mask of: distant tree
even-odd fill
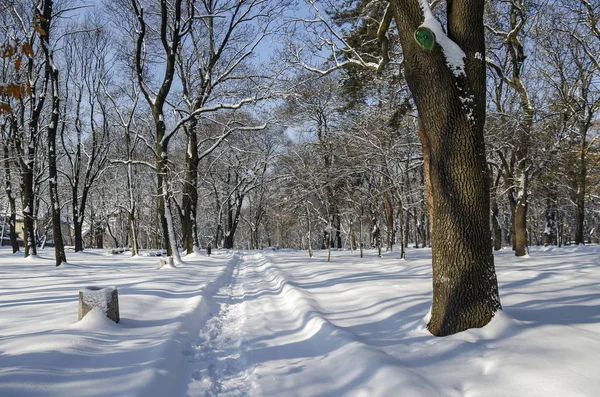
[[[178,112],[181,124],[186,136],[186,146],[185,167],[180,216],[182,228],[182,244],[187,253],[191,253],[198,248],[197,212],[200,164],[203,159],[224,142],[233,129],[222,130],[223,134],[212,136],[201,130],[203,118],[218,112],[246,107],[271,96],[273,81],[281,68],[262,65],[258,68],[254,60],[257,54],[257,48],[269,37],[279,33],[281,26],[281,15],[289,5],[289,0],[283,1],[262,0],[258,1],[199,1],[196,5],[203,22],[191,25],[189,39],[183,42],[177,58],[177,72],[182,84],[181,103]]]
[[[99,24],[87,22],[70,28],[80,33],[67,36],[64,46],[65,56],[63,73],[65,82],[65,92],[62,111],[64,115],[61,124],[60,135],[66,166],[62,172],[69,185],[71,203],[75,253],[84,250],[83,240],[84,223],[90,191],[107,164],[110,145],[109,137],[111,128],[106,97],[102,85],[108,74],[109,41]],[[70,112],[73,117],[67,117]]]
[[[60,265],[67,262],[61,226],[62,222],[60,208],[58,189],[57,150],[56,145],[57,133],[59,126],[60,104],[61,97],[60,90],[59,70],[55,62],[54,49],[54,43],[50,42],[51,32],[51,27],[56,26],[56,17],[61,13],[54,9],[54,4],[53,0],[43,0],[42,4],[36,8],[36,15],[40,22],[40,29],[39,33],[42,50],[45,60],[45,75],[44,79],[51,85],[51,90],[50,123],[47,127],[49,186],[49,190],[56,266]]]
[[[5,118],[4,122],[0,122],[0,135],[2,154],[2,167],[4,179],[4,183],[8,204],[9,214],[3,213],[1,214],[2,218],[2,240],[5,237],[4,230],[6,218],[8,215],[9,235],[13,253],[19,252],[18,236],[16,230],[17,209],[16,208],[16,199],[13,187],[13,176],[12,157],[9,143],[11,139],[11,135],[14,135],[16,126],[14,123],[8,123]],[[0,243],[3,244],[3,240]]]
[[[3,71],[3,78],[8,80],[8,76],[19,85],[30,82],[23,93],[19,90],[12,89],[13,95],[8,95],[5,88],[1,94],[3,105],[0,112],[4,112],[13,132],[10,137],[14,160],[19,171],[20,202],[24,225],[23,229],[24,257],[37,254],[36,221],[39,185],[39,176],[42,172],[41,158],[43,154],[43,145],[41,138],[40,124],[45,104],[49,77],[42,74],[44,60],[39,44],[39,32],[43,32],[36,9],[37,2],[28,1],[26,2],[9,2],[4,13],[0,13],[6,32],[6,37],[11,39],[3,44],[3,55],[8,47],[13,48],[8,52],[16,55],[15,44],[21,43],[21,50],[14,60],[14,69]],[[20,94],[14,96],[15,90]]]
[[[180,261],[172,214],[172,185],[169,180],[169,165],[168,146],[178,128],[168,130],[165,116],[168,98],[176,76],[176,60],[183,42],[190,32],[195,16],[196,8],[194,0],[176,0],[172,2],[164,0],[149,1],[143,0],[131,0],[130,4],[123,6],[120,10],[125,11],[134,16],[133,26],[128,27],[134,32],[133,37],[135,44],[133,61],[139,88],[151,111],[154,125],[154,139],[155,169],[157,181],[157,213],[168,255],[173,256]],[[149,67],[153,63],[160,63],[162,71],[162,77],[153,82]],[[158,13],[151,11],[155,6]]]

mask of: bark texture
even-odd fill
[[[13,253],[19,252],[19,247],[17,238],[17,234],[15,226],[16,222],[16,199],[13,193],[10,160],[10,155],[8,145],[9,144],[3,141],[3,163],[6,192],[9,204],[9,237]],[[4,132],[1,137],[5,139]],[[4,242],[0,241],[0,246]],[[3,221],[4,224],[5,219]]]
[[[60,99],[59,90],[59,72],[54,63],[53,55],[49,40],[53,5],[53,0],[45,0],[43,4],[40,26],[46,34],[40,36],[46,61],[46,82],[49,79],[51,86],[52,101],[51,106],[52,113],[50,119],[50,124],[47,129],[49,188],[53,235],[55,254],[55,262],[57,267],[67,262],[61,227],[61,219],[57,179],[58,177],[56,157],[56,139],[59,120]]]
[[[419,0],[396,0],[391,2],[394,12],[405,59],[406,79],[416,102],[429,150],[429,167],[432,202],[433,292],[432,316],[428,328],[432,334],[442,336],[486,325],[501,307],[492,253],[490,249],[489,198],[489,184],[483,135],[485,119],[485,91],[486,75],[485,64],[479,55],[485,54],[483,16],[484,0],[471,1],[455,0],[447,2],[449,38],[458,44],[465,53],[465,75],[456,76],[448,66],[444,54],[438,44],[432,51],[422,50],[412,36],[423,20],[423,12]]]

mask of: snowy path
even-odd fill
[[[246,269],[249,263],[249,256],[244,256],[242,262],[238,263],[234,270],[230,283],[221,289],[213,298],[211,318],[191,345],[183,353],[191,363],[189,373],[188,384],[186,396],[200,396],[213,397],[220,396],[243,397],[248,395],[246,388],[248,383],[249,375],[246,369],[246,360],[242,344],[242,330],[246,320],[244,296],[244,285]]]
[[[124,396],[164,397],[182,384],[182,372],[181,346],[191,339],[208,319],[209,297],[230,278],[231,271],[240,258],[229,252],[217,252],[210,258],[201,255],[185,257],[182,265],[176,269],[157,269],[158,259],[154,257],[129,257],[125,255],[106,255],[106,251],[94,250],[69,254],[69,264],[55,268],[51,250],[41,250],[39,257],[26,260],[1,248],[0,253],[0,397],[59,396],[63,397]],[[81,322],[77,322],[77,302],[79,289],[87,285],[118,286],[121,321],[118,325],[101,316],[88,315]]]
[[[316,257],[309,260],[305,252],[283,250],[274,252],[215,252],[210,258],[190,255],[179,269],[156,269],[157,258],[129,258],[92,251],[72,256],[70,265],[55,268],[48,254],[26,261],[0,249],[0,397],[30,396],[93,397],[113,396],[262,397],[540,397],[554,396],[595,397],[600,389],[597,369],[600,364],[600,246],[532,249],[531,258],[515,258],[509,250],[495,253],[503,310],[488,326],[437,339],[426,332],[424,318],[431,303],[431,250],[409,250],[407,261],[400,261],[396,252],[379,257],[371,250],[361,259],[356,252],[336,251],[328,263],[325,252],[315,251]],[[76,323],[77,292],[82,285],[118,285],[122,320],[118,325],[101,316]]]
[[[230,285],[221,289],[214,300],[219,307],[191,346],[183,352],[192,364],[186,396],[228,397],[263,396],[393,396],[395,390],[403,390],[412,397],[439,395],[439,391],[425,379],[382,350],[362,342],[360,336],[336,326],[324,317],[322,308],[310,294],[295,287],[291,277],[260,253],[245,256],[234,272]]]
[[[359,258],[353,252],[336,252],[331,263],[326,262],[323,254],[309,260],[303,252],[246,253],[236,268],[230,284],[220,290],[213,300],[215,315],[200,332],[199,337],[185,354],[192,363],[185,396],[229,397],[337,397],[341,396],[372,397],[463,397],[546,396],[593,397],[600,386],[596,373],[600,351],[600,295],[596,292],[600,281],[597,247],[582,249],[532,252],[532,258],[516,259],[508,252],[499,253],[496,260],[505,311],[488,326],[444,338],[433,338],[424,328],[424,317],[430,304],[430,250],[412,251],[410,260],[401,262],[393,255]]]

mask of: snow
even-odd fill
[[[436,43],[440,45],[445,56],[447,64],[450,69],[456,77],[465,76],[465,65],[464,60],[466,56],[464,52],[459,45],[449,38],[444,31],[439,21],[434,17],[429,5],[428,0],[420,0],[421,6],[423,13],[424,21],[420,27],[425,27],[431,30],[435,34]]]
[[[72,256],[68,265],[54,267],[53,249],[37,251],[40,256],[26,260],[10,255],[11,251],[2,247],[0,254],[0,396],[163,396],[178,388],[186,380],[181,378],[181,346],[195,336],[209,316],[206,296],[210,296],[218,285],[226,281],[238,258],[234,255],[216,252],[209,262],[187,261],[180,267],[171,272],[156,271],[156,258],[116,256],[106,257],[103,250],[87,251]],[[121,321],[118,325],[103,316],[101,310],[94,310],[77,323],[78,291],[88,285],[109,286],[115,285],[118,289]]]
[[[105,314],[108,308],[108,303],[112,300],[111,296],[112,292],[117,288],[113,286],[111,287],[105,287],[90,286],[81,288],[79,292],[82,293],[83,298],[83,302],[90,307],[100,308]]]
[[[156,271],[156,258],[116,256],[106,257],[99,251],[83,252],[65,267],[54,268],[50,251],[41,251],[40,257],[27,261],[11,255],[9,249],[0,249],[0,396],[264,396],[427,396],[596,396],[600,383],[595,370],[600,362],[600,267],[600,247],[531,248],[529,258],[516,258],[511,250],[499,251],[495,257],[503,308],[487,326],[443,338],[433,337],[425,330],[431,304],[431,249],[408,249],[406,261],[399,261],[399,253],[385,253],[382,258],[367,250],[362,260],[357,252],[333,251],[331,263],[326,262],[327,251],[316,251],[313,260],[305,252],[286,250],[231,253],[215,250],[210,258],[195,254],[184,257],[182,266],[167,272]],[[76,323],[77,291],[85,285],[118,286],[122,321],[115,325],[98,310],[91,311],[81,322]]]

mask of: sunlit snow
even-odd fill
[[[317,251],[311,260],[304,251],[282,250],[239,252],[214,251],[210,258],[198,253],[182,258],[183,265],[168,272],[158,271],[158,258],[106,254],[100,250],[70,255],[71,264],[54,268],[51,250],[42,250],[39,257],[25,261],[7,249],[0,249],[0,396],[412,396],[595,396],[600,385],[596,372],[600,350],[600,270],[598,266],[600,247],[569,247],[561,248],[531,248],[531,258],[515,258],[509,249],[495,254],[503,309],[488,326],[443,338],[432,337],[425,328],[431,303],[431,250],[410,249],[404,262],[395,251],[380,258],[370,250],[362,260],[357,252],[333,251],[331,264],[326,262],[326,252]],[[116,325],[96,309],[77,324],[77,291],[89,285],[118,287],[122,321]]]

